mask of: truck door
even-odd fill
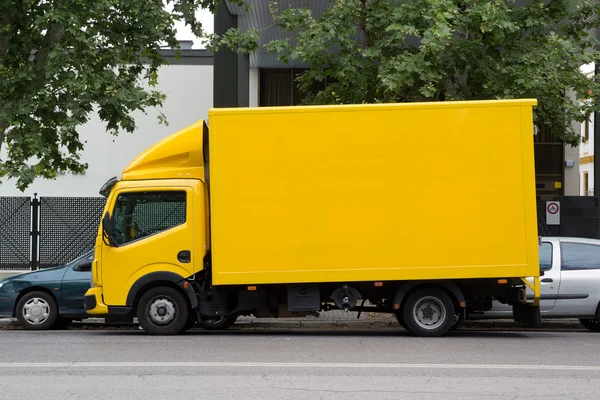
[[[104,302],[110,306],[126,306],[129,290],[141,277],[155,272],[175,273],[184,279],[194,274],[196,263],[202,264],[202,254],[199,261],[194,253],[194,223],[193,192],[191,188],[170,186],[165,188],[141,187],[117,190],[111,197],[116,246],[103,245],[101,259]]]

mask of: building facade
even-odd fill
[[[580,130],[582,138],[582,142],[580,146],[580,174],[579,178],[580,188],[579,195],[584,196],[595,196],[595,180],[594,171],[595,159],[594,152],[595,143],[594,132],[595,128],[594,124],[595,120],[595,115],[591,114],[586,121],[580,125]],[[589,78],[593,78],[595,66],[594,64],[583,66],[582,70]]]

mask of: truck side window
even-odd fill
[[[600,269],[600,246],[591,244],[575,243],[563,242],[561,245],[562,270],[587,270]]]
[[[117,198],[113,214],[115,222],[115,240],[121,245],[170,229],[186,222],[186,193],[179,191],[149,191],[120,194]]]
[[[539,247],[539,253],[540,271],[548,271],[552,269],[552,262],[553,258],[552,256],[553,248],[552,244],[547,242],[543,242]]]

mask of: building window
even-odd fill
[[[584,124],[584,133],[583,138],[584,142],[588,142],[589,141],[590,129],[590,123],[589,116],[587,116],[585,121]]]
[[[589,190],[589,176],[587,171],[583,173],[583,194],[584,196],[588,196]]]
[[[260,69],[260,83],[259,106],[295,106],[301,104],[306,95],[299,90],[297,79],[299,75],[303,73],[306,69],[269,69]],[[325,88],[325,83],[315,85],[310,90],[311,93],[315,93]]]

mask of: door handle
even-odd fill
[[[545,283],[549,283],[553,282],[553,279],[551,278],[545,278],[541,279],[541,282]]]
[[[182,263],[190,263],[191,261],[191,252],[188,250],[183,250],[179,252],[177,256],[178,261]]]

